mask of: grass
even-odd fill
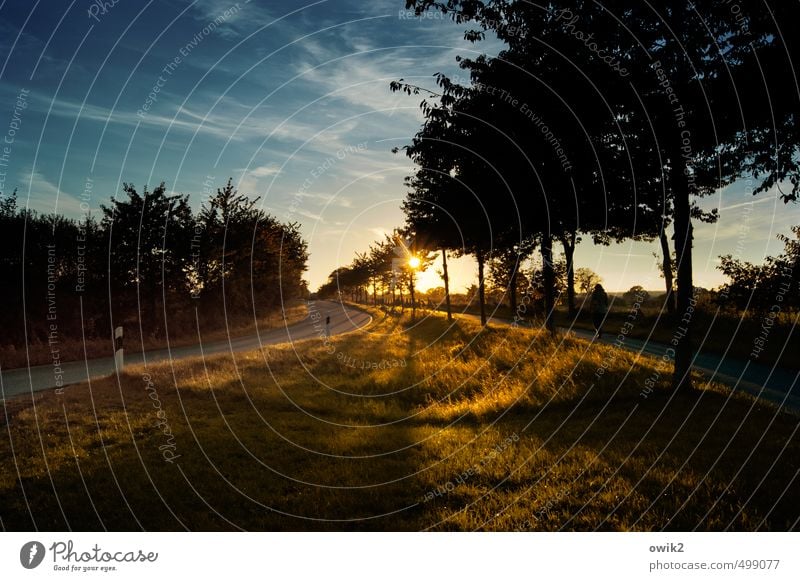
[[[83,530],[569,530],[790,530],[798,527],[800,482],[799,418],[744,396],[729,397],[725,389],[711,384],[686,394],[669,391],[667,370],[627,352],[573,338],[552,339],[532,329],[481,328],[467,319],[450,326],[438,313],[417,321],[375,312],[375,322],[364,332],[241,353],[127,369],[121,379],[110,378],[18,401],[0,445],[0,517],[4,529]],[[643,385],[657,374],[654,390],[643,398]]]
[[[743,361],[751,360],[766,365],[796,370],[800,369],[800,361],[794,354],[800,350],[800,330],[797,326],[800,315],[787,315],[771,327],[763,349],[754,360],[751,356],[757,338],[762,337],[762,319],[747,317],[740,318],[727,314],[716,315],[710,312],[696,311],[693,322],[696,345],[700,352],[720,355]],[[665,314],[658,317],[658,309],[644,309],[630,333],[632,338],[668,345],[675,332],[677,316]],[[626,322],[630,310],[623,307],[609,312],[604,327],[610,334],[617,334]],[[586,330],[594,331],[590,314],[581,312],[574,321],[564,312],[557,315],[557,324],[566,327],[572,326]]]
[[[693,322],[696,348],[703,353],[723,355],[727,358],[745,361],[749,359],[765,365],[782,367],[787,369],[800,370],[800,359],[793,355],[800,350],[800,313],[783,313],[773,321],[762,350],[755,359],[751,358],[756,340],[764,337],[763,318],[748,316],[735,316],[728,312],[715,313],[699,309],[693,315]],[[633,327],[628,330],[628,337],[667,345],[673,337],[679,316],[660,313],[660,308],[644,307],[638,313]],[[587,304],[585,309],[579,312],[577,317],[570,317],[564,308],[557,308],[555,316],[556,323],[559,327],[581,329],[594,332],[594,328]],[[616,335],[629,319],[631,306],[612,306],[607,316],[604,328],[609,335]],[[515,315],[507,305],[487,307],[487,316],[492,313],[498,318],[512,320]],[[454,312],[463,312],[477,315],[480,311],[476,304],[464,305],[453,305]]]

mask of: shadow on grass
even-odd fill
[[[110,379],[42,396],[33,407],[16,412],[8,428],[11,440],[0,448],[0,519],[7,530],[239,530],[519,530],[725,530],[791,530],[798,521],[798,417],[710,390],[676,394],[657,389],[645,399],[638,394],[648,367],[635,368],[625,381],[613,379],[590,390],[583,384],[595,361],[581,362],[583,344],[572,342],[560,347],[534,333],[479,328],[469,323],[448,324],[441,317],[420,318],[415,324],[391,317],[380,323],[381,335],[355,334],[333,340],[333,353],[318,341],[211,359],[154,367],[150,372],[155,390],[146,389],[141,369],[124,374],[120,388]],[[563,389],[510,382],[518,372],[526,381],[544,352],[559,348],[563,361],[550,363]],[[405,366],[387,369],[356,369],[341,361],[404,360]],[[538,342],[531,362],[517,369],[508,363],[527,348],[527,341]],[[564,382],[562,367],[573,372]],[[507,392],[511,400],[494,399]]]

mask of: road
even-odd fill
[[[694,358],[693,368],[709,379],[728,386],[733,391],[742,391],[786,408],[800,411],[800,372],[749,361],[744,361],[714,354],[698,353]],[[655,342],[648,342],[626,337],[623,346],[626,350],[662,358],[668,346]],[[568,329],[559,327],[559,332],[568,333],[590,341],[594,339],[594,332],[576,328]],[[616,339],[616,334],[606,332],[601,342],[612,345]],[[489,318],[489,322],[502,325],[511,325],[511,321],[498,318]],[[461,314],[460,316],[480,321],[479,315]]]
[[[368,313],[332,301],[309,301],[308,306],[309,314],[304,320],[291,326],[272,329],[248,336],[193,345],[148,351],[144,353],[125,354],[125,366],[193,357],[252,350],[264,345],[292,342],[316,337],[325,332],[325,318],[331,316],[330,335],[341,334],[353,331],[369,324],[372,318]],[[56,371],[53,365],[38,366],[0,371],[0,400],[22,394],[57,387]],[[62,386],[83,382],[91,378],[104,377],[116,372],[114,357],[107,357],[87,360],[61,363]]]

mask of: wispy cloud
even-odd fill
[[[255,177],[261,177],[272,176],[280,174],[281,172],[280,168],[275,164],[269,164],[254,168],[249,170],[249,174]]]
[[[114,109],[94,104],[85,104],[65,98],[55,100],[51,106],[49,98],[36,93],[31,93],[32,108],[40,113],[66,118],[112,125],[156,129],[161,133],[168,131],[205,135],[232,141],[239,141],[272,139],[296,144],[308,142],[310,146],[332,153],[348,144],[342,137],[355,127],[356,121],[333,123],[326,127],[322,127],[312,119],[306,122],[291,117],[263,114],[266,109],[250,110],[248,115],[238,103],[235,107],[218,104],[204,111],[169,102],[167,97],[160,104],[161,110],[167,110],[170,114],[140,113],[136,110],[121,108]]]
[[[219,34],[233,38],[241,38],[243,32],[249,32],[265,26],[275,21],[276,17],[265,7],[251,0],[245,0],[241,2],[233,2],[229,0],[198,0],[193,4],[194,16],[198,23],[205,25],[218,19],[224,17],[224,25],[217,30]]]
[[[301,199],[310,200],[312,203],[315,202],[320,205],[329,206],[333,205],[343,208],[349,208],[353,207],[353,202],[350,198],[340,195],[328,193],[301,192],[295,195]]]
[[[281,174],[281,168],[277,164],[270,163],[250,168],[241,168],[234,171],[242,174],[237,184],[237,188],[244,193],[251,194],[265,190],[268,182]]]
[[[27,189],[31,195],[27,199],[27,208],[42,213],[57,213],[75,217],[81,213],[79,200],[74,196],[62,190],[39,171],[34,171],[29,167],[20,175],[23,186],[20,190],[21,197]]]

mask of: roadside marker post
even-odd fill
[[[121,373],[124,363],[123,334],[123,326],[117,326],[114,333],[115,345],[115,365],[118,373]]]

